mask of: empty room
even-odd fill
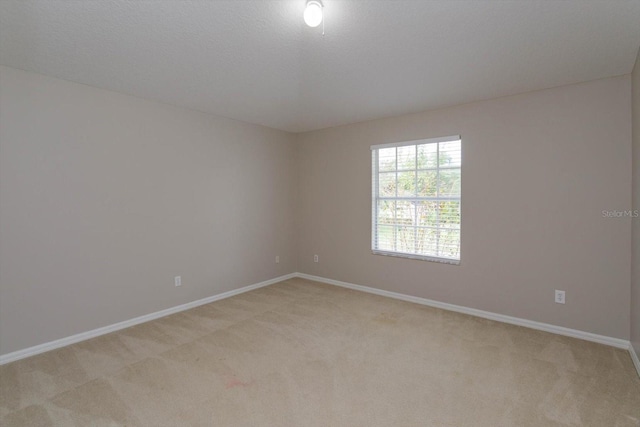
[[[172,426],[411,427],[640,426],[640,0],[0,0],[0,426]]]

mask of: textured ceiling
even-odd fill
[[[640,42],[640,1],[537,0],[521,1],[339,1],[325,0],[326,33],[304,26],[302,19],[304,0],[274,1],[58,1],[0,0],[0,64],[289,131],[304,131],[424,110],[627,73],[631,72]]]

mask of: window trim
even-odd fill
[[[379,196],[379,175],[380,175],[377,155],[380,149],[417,145],[448,142],[462,140],[460,135],[449,136],[382,144],[373,145],[369,146],[372,153],[372,195],[371,200],[372,204],[371,209],[372,220],[371,229],[371,252],[375,255],[389,256],[410,259],[414,259],[441,263],[453,265],[460,265],[461,261],[461,257],[457,259],[440,256],[424,255],[410,253],[375,249],[378,223],[376,205],[379,199],[386,199]],[[460,167],[446,167],[428,168],[423,170],[433,170],[460,169],[462,172],[462,162]],[[422,197],[419,199],[426,199],[443,200],[449,197]],[[462,207],[462,194],[456,197],[451,197],[451,200],[457,200]],[[411,171],[421,171],[416,164],[416,169],[411,169]],[[396,200],[405,198],[404,197],[395,197],[390,199]],[[462,241],[461,228],[460,228],[460,245]],[[415,200],[417,197],[407,197],[407,199]],[[461,146],[461,155],[462,153],[462,144]]]

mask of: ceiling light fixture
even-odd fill
[[[305,23],[310,27],[316,27],[322,23],[323,19],[323,6],[321,0],[307,0],[306,5],[303,16]]]

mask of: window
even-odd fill
[[[461,204],[461,136],[448,137],[372,146],[372,253],[460,264]]]

